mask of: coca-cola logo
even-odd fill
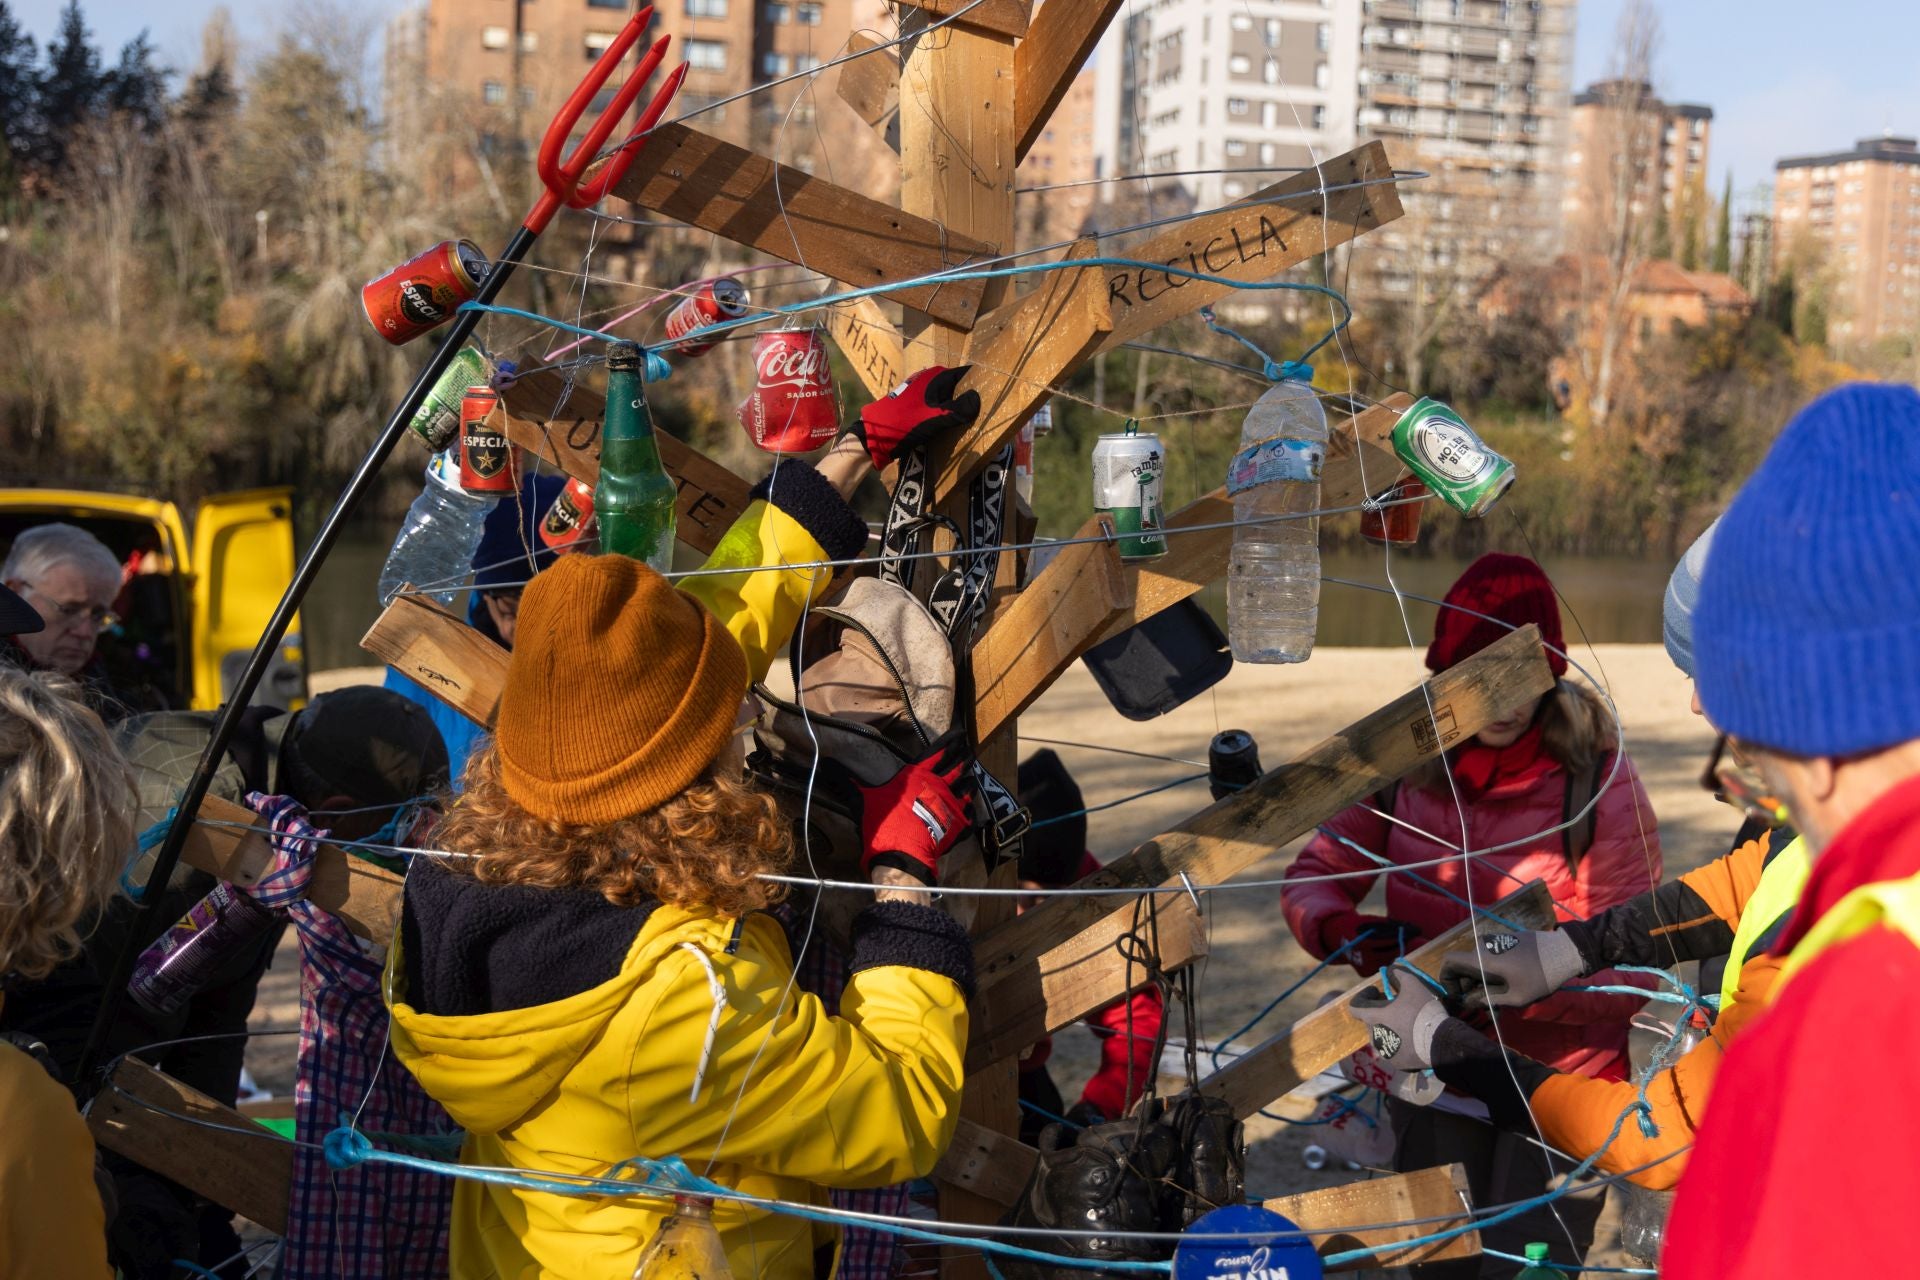
[[[825,388],[831,385],[827,375],[826,358],[823,346],[815,342],[804,342],[796,345],[774,342],[766,345],[755,353],[758,388],[789,387],[799,389]]]
[[[420,277],[403,280],[399,286],[399,304],[402,314],[415,324],[434,325],[445,319],[447,313],[438,296],[439,292],[430,278]]]

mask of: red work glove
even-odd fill
[[[955,388],[971,366],[946,367],[932,366],[913,375],[891,393],[869,405],[849,430],[861,443],[877,468],[886,468],[901,453],[921,447],[938,434],[950,428],[973,423],[980,409],[980,397],[976,390],[954,396]]]
[[[967,827],[966,807],[955,789],[966,767],[965,760],[949,763],[947,754],[938,752],[904,768],[889,781],[874,788],[861,787],[863,846],[861,868],[868,875],[876,865],[899,869],[930,885],[936,884],[940,857],[956,843]]]
[[[1330,955],[1351,940],[1360,939],[1342,955],[1342,959],[1363,976],[1371,976],[1415,947],[1419,941],[1418,931],[1411,926],[1390,918],[1364,915],[1351,911],[1342,911],[1328,918],[1321,926],[1320,939],[1324,954]]]

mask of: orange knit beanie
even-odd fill
[[[727,744],[748,686],[748,667],[739,645],[708,610],[644,564],[623,556],[574,554],[537,576],[524,591],[495,731],[505,790],[524,809],[546,820],[593,826],[630,818],[655,808],[690,785]]]

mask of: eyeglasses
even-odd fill
[[[1781,826],[1790,818],[1785,803],[1769,793],[1754,771],[1740,759],[1738,750],[1727,733],[1719,736],[1700,781],[1700,785],[1719,799],[1741,810],[1748,817],[1760,819],[1774,826]]]
[[[107,631],[120,624],[120,617],[106,606],[93,605],[86,601],[59,601],[49,596],[30,583],[19,582],[11,585],[18,591],[32,593],[54,608],[54,626],[63,629],[72,628],[81,621],[86,621],[96,633]]]

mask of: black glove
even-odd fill
[[[1104,1262],[1154,1261],[1168,1257],[1172,1250],[1161,1240],[1141,1240],[1138,1234],[1180,1229],[1178,1222],[1168,1227],[1162,1208],[1163,1194],[1179,1159],[1174,1132],[1164,1124],[1128,1119],[1075,1132],[1052,1123],[1040,1134],[1038,1162],[1024,1194],[1002,1221],[1010,1225],[1112,1234],[1023,1237],[1024,1246],[1044,1252]],[[1007,1280],[1086,1280],[1093,1272],[1010,1256],[998,1263]]]
[[[883,469],[902,453],[923,447],[936,435],[953,427],[972,423],[978,415],[981,401],[977,390],[954,395],[956,386],[970,370],[970,366],[945,367],[932,366],[913,375],[891,393],[869,405],[848,431],[861,442],[876,467]]]

